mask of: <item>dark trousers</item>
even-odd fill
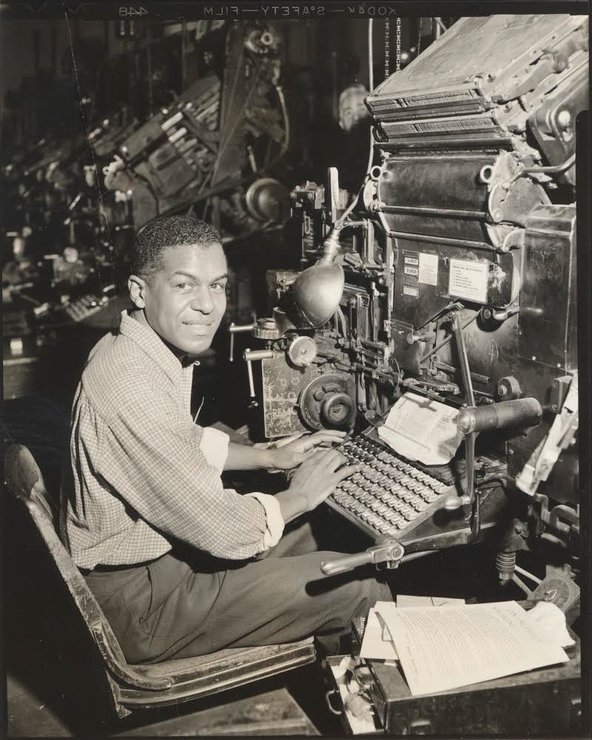
[[[340,556],[337,552],[319,551],[309,523],[305,522],[288,528],[278,545],[253,560],[240,562],[215,560],[207,557],[187,558],[171,552],[149,564],[110,572],[91,572],[85,577],[111,625],[128,660],[133,663],[150,662],[207,654],[224,648],[252,646],[296,641],[312,635],[319,637],[326,652],[338,653],[340,640],[349,633],[352,617],[364,614],[378,600],[391,600],[390,588],[377,580],[375,570],[363,568],[332,578],[321,578],[320,562]]]

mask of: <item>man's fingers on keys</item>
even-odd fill
[[[341,453],[337,450],[333,449],[326,452],[324,460],[328,467],[330,467],[333,471],[342,466],[345,461],[346,463],[346,457]]]
[[[346,436],[344,432],[336,430],[325,430],[314,433],[309,437],[305,441],[306,448],[312,448],[317,447],[324,448],[333,446],[342,442]]]
[[[362,465],[356,464],[354,465],[344,465],[337,470],[335,474],[339,479],[341,481],[347,478],[352,475],[356,472],[362,469]]]

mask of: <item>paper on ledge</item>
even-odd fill
[[[382,604],[390,605],[390,602],[377,602],[375,607],[369,609],[368,615],[362,641],[360,652],[360,657],[366,659],[398,660],[397,653],[389,631],[382,617],[379,617],[378,610]]]
[[[461,598],[433,596],[406,595],[398,594],[396,598],[396,604],[397,608],[423,607],[435,607],[453,605],[465,604],[465,600]],[[383,639],[387,641],[391,639],[388,627],[385,622],[383,629]],[[381,604],[389,602],[377,602],[376,609],[380,612]]]
[[[446,405],[411,392],[406,392],[392,407],[383,426],[378,428],[378,436],[400,455],[409,459],[417,460],[426,465],[446,464],[452,459],[463,437],[456,424],[458,410]]]
[[[412,608],[380,610],[393,640],[412,696],[443,691],[567,661],[568,657],[563,649],[555,642],[541,641],[533,635],[527,624],[527,614],[515,601],[463,606],[443,606],[439,608]]]
[[[398,656],[387,625],[385,617],[391,609],[424,606],[433,607],[451,604],[465,604],[464,600],[456,598],[407,595],[397,595],[396,602],[384,601],[377,601],[375,607],[371,607],[368,614],[360,651],[360,657],[367,659],[398,660]]]
[[[424,606],[428,607],[431,606],[437,607],[442,606],[454,605],[456,606],[465,604],[465,600],[461,598],[438,596],[431,596],[409,595],[399,594],[396,598],[397,607],[400,608],[419,607]]]

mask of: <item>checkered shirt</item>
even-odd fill
[[[62,487],[61,533],[77,565],[92,570],[97,564],[112,565],[132,564],[157,558],[171,549],[170,536],[218,557],[233,559],[249,558],[277,541],[282,531],[277,531],[270,542],[267,514],[269,498],[279,508],[277,500],[263,494],[241,495],[222,486],[219,468],[207,459],[202,448],[204,429],[193,422],[190,411],[193,366],[184,367],[153,330],[123,311],[119,332],[103,337],[92,350],[74,399],[70,445],[70,463]]]

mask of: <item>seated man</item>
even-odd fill
[[[379,599],[390,599],[390,591],[367,570],[321,581],[320,563],[337,553],[318,552],[305,516],[324,500],[339,482],[355,470],[336,449],[313,449],[319,444],[331,444],[342,438],[338,432],[319,432],[273,450],[230,444],[224,433],[195,424],[190,412],[192,373],[196,358],[208,349],[226,309],[227,262],[216,230],[191,216],[168,216],[155,218],[137,236],[129,289],[135,309],[122,314],[119,330],[102,338],[91,352],[73,403],[69,475],[65,476],[62,498],[62,537],[109,620],[129,662],[150,662],[204,654],[224,648],[295,641],[313,634],[325,638],[327,650],[336,650],[340,636],[348,632],[351,619]],[[260,493],[242,495],[221,485],[222,469],[291,468],[298,466],[287,489],[273,496]],[[291,525],[282,538],[285,526],[300,517],[300,526]]]

